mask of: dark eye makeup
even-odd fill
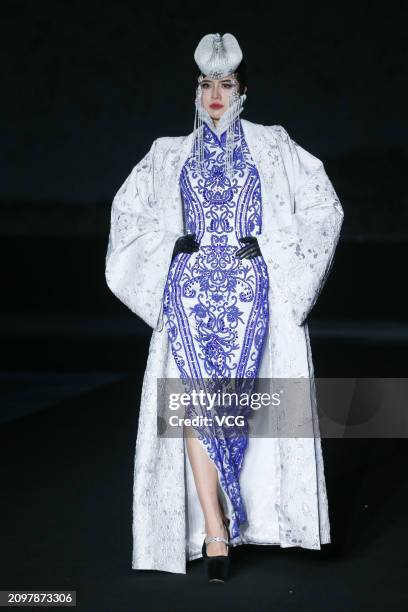
[[[228,81],[226,81],[221,83],[222,86],[229,89],[233,87],[234,86],[232,82]],[[206,88],[207,88],[210,86],[210,82],[206,81],[205,81],[201,83],[201,87]]]

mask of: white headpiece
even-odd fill
[[[194,54],[194,58],[202,74],[214,79],[220,79],[234,72],[240,63],[243,57],[241,49],[236,38],[232,34],[226,33],[222,36],[219,33],[206,35],[202,38],[197,47]]]
[[[222,36],[217,33],[205,35],[198,44],[194,54],[194,58],[202,74],[207,77],[214,79],[220,79],[233,74],[243,59],[243,54],[236,38],[231,34],[227,33]],[[234,131],[235,120],[242,110],[246,95],[239,95],[238,90],[234,89],[231,95],[230,105],[219,120],[220,126],[228,122],[226,144],[226,172],[231,178],[232,172],[232,159],[234,144]],[[204,150],[203,121],[212,122],[211,118],[202,105],[202,91],[200,86],[201,76],[199,76],[199,84],[196,91],[194,129],[194,136],[196,159],[199,166],[203,171]]]

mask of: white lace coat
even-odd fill
[[[331,267],[343,220],[342,207],[321,161],[292,140],[282,125],[265,126],[241,119],[245,138],[260,175],[262,199],[262,232],[257,238],[269,272],[269,307],[270,319],[266,347],[258,376],[266,378],[307,378],[310,382],[310,400],[302,404],[301,410],[289,415],[294,428],[308,421],[313,424],[314,435],[303,437],[277,437],[250,439],[241,476],[241,492],[250,523],[238,543],[278,544],[282,547],[297,546],[313,550],[330,541],[330,526],[308,328],[306,320],[325,282]],[[184,439],[157,437],[157,378],[178,377],[163,320],[161,299],[175,241],[184,231],[179,175],[193,143],[193,133],[182,137],[165,137],[156,139],[148,153],[134,168],[115,196],[111,212],[111,228],[106,259],[106,281],[112,292],[153,329],[142,391],[134,470],[133,507],[133,568],[185,573],[187,561],[201,556],[204,522],[194,484]]]

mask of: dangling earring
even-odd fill
[[[200,83],[196,89],[195,106],[194,129],[194,155],[196,162],[197,171],[202,173],[203,169],[204,157],[204,144],[203,125],[202,102],[202,92],[201,88]],[[199,84],[201,79],[199,78]]]

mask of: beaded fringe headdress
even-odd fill
[[[228,121],[225,145],[225,174],[232,179],[233,165],[233,158],[236,122],[242,110],[246,98],[245,94],[239,95],[238,91],[234,89],[231,95],[230,104],[229,108],[225,111],[226,117],[222,116],[220,120],[223,119]],[[205,174],[204,155],[204,120],[208,123],[213,121],[202,105],[202,91],[199,84],[196,92],[194,126],[194,154],[198,171],[202,174]]]
[[[202,38],[195,51],[194,58],[201,72],[196,92],[194,130],[194,153],[199,170],[204,174],[204,121],[211,122],[212,120],[202,104],[202,91],[200,83],[204,76],[214,79],[220,79],[233,74],[240,63],[243,56],[237,40],[232,34],[227,33],[222,36],[218,33],[206,35]],[[235,85],[231,93],[230,104],[228,108],[220,118],[219,123],[223,124],[227,119],[228,124],[227,128],[225,166],[226,175],[232,177],[233,157],[236,121],[243,108],[243,104],[246,98],[245,94],[239,95],[237,82],[234,78]]]

